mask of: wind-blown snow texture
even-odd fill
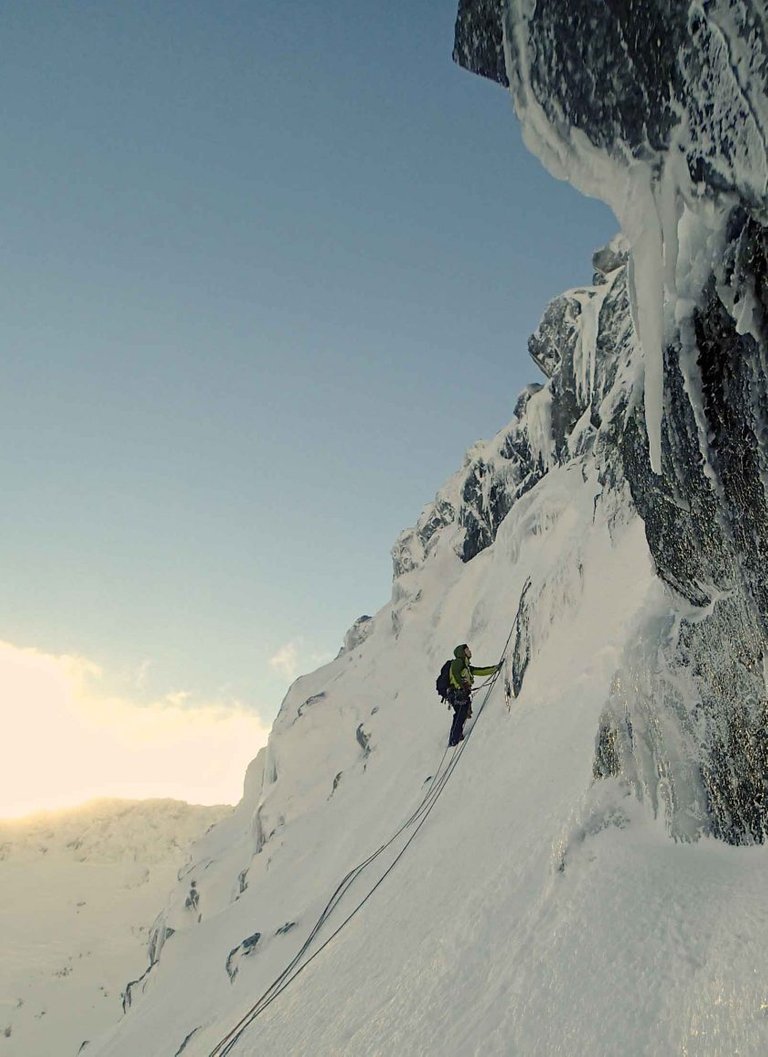
[[[768,1052],[768,984],[766,664],[766,256],[766,15],[756,3],[605,3],[592,0],[468,0],[460,5],[455,54],[464,65],[510,87],[528,142],[550,169],[614,207],[624,234],[594,256],[595,282],[553,300],[528,347],[544,378],[519,396],[511,423],[490,442],[479,444],[393,550],[395,578],[391,604],[352,630],[337,660],[293,684],[266,748],[249,769],[243,801],[198,847],[196,860],[157,924],[154,963],[123,1023],[91,1050],[97,1057],[206,1057],[299,950],[341,877],[400,827],[434,780],[450,720],[432,691],[435,674],[456,643],[468,640],[480,665],[494,661],[512,630],[505,677],[517,696],[508,710],[497,684],[443,793],[412,846],[355,919],[234,1044],[233,1055],[566,1057],[757,1056]],[[407,833],[361,875],[317,939],[319,944],[373,887],[401,848]],[[193,880],[206,910],[200,921],[185,906]]]

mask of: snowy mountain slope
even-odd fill
[[[198,847],[199,862],[178,890],[168,919],[179,926],[121,1026],[92,1050],[94,1054],[206,1055],[290,961],[345,871],[390,836],[418,802],[444,751],[449,716],[430,695],[434,671],[455,638],[469,637],[479,660],[490,660],[503,644],[528,576],[538,601],[520,627],[528,659],[519,696],[509,712],[497,683],[454,773],[412,846],[357,917],[241,1037],[234,1054],[630,1054],[764,1052],[768,1023],[763,1013],[767,965],[762,848],[731,850],[709,839],[692,846],[670,842],[663,821],[663,775],[634,786],[614,779],[596,782],[596,732],[605,703],[631,678],[650,641],[668,637],[672,618],[669,590],[655,578],[641,522],[626,504],[605,509],[598,481],[583,457],[552,471],[509,512],[492,546],[464,566],[454,552],[461,531],[446,531],[422,570],[422,594],[395,638],[389,606],[376,616],[373,629],[360,650],[299,681],[288,697],[238,816],[215,828]],[[406,840],[406,835],[353,886],[317,940],[321,941],[378,881]],[[183,929],[182,899],[193,876],[211,915]],[[362,722],[370,751],[366,756],[355,735]],[[240,883],[244,861],[250,860],[246,889]],[[712,1048],[710,1031],[728,1045]],[[259,795],[256,774],[267,775]]]
[[[619,530],[614,548],[604,523],[591,530],[596,481],[583,481],[582,466],[551,471],[547,490],[532,490],[503,522],[495,546],[465,566],[455,554],[450,533],[436,549],[422,581],[422,597],[395,638],[389,608],[377,614],[371,634],[353,657],[346,655],[296,685],[283,706],[264,762],[274,778],[242,814],[239,841],[229,840],[224,857],[211,860],[217,829],[202,842],[200,866],[193,871],[205,905],[220,899],[219,912],[173,935],[120,1031],[98,1053],[174,1054],[187,1036],[198,1028],[183,1052],[206,1053],[231,1020],[262,991],[295,952],[345,870],[385,840],[417,803],[444,750],[449,717],[432,697],[433,672],[460,630],[472,640],[477,658],[491,659],[507,638],[526,575],[538,586],[555,569],[560,586],[548,601],[553,610],[569,611],[570,621],[543,627],[565,670],[574,663],[595,696],[566,691],[566,700],[545,700],[529,664],[533,707],[508,713],[499,694],[492,701],[420,839],[380,891],[393,917],[383,930],[361,918],[336,943],[362,942],[374,966],[369,980],[366,959],[354,968],[361,1021],[370,1021],[370,991],[397,980],[409,963],[421,977],[431,934],[456,945],[480,910],[507,898],[504,877],[521,871],[520,850],[542,824],[529,812],[541,786],[548,789],[550,828],[544,839],[545,878],[551,878],[552,841],[562,837],[563,820],[590,784],[594,732],[621,646],[654,584],[638,520]],[[336,1032],[350,1030],[337,1019],[338,988],[324,975],[339,956],[317,963],[330,1009],[324,1031],[296,1016],[288,1026],[278,1001],[254,1035],[253,1045],[262,1053],[370,1052],[349,1047]],[[399,844],[357,884],[339,909],[345,912],[374,882],[399,849]],[[536,786],[523,796],[523,828],[533,831],[513,839],[508,829],[521,815],[507,809],[522,794],[513,777],[520,767],[519,781]],[[603,611],[605,622],[580,621],[585,635],[573,636],[570,624],[582,606]],[[441,986],[452,987],[468,967],[444,958]],[[252,856],[245,891],[238,891],[243,859],[231,855],[235,845]],[[554,753],[572,780],[552,783],[552,763],[537,766]],[[168,920],[176,925],[185,888],[180,887]],[[577,546],[580,566],[564,567],[562,557]],[[610,608],[600,584],[607,573],[613,580]],[[261,936],[249,954],[237,947],[258,932]],[[395,1039],[387,1052],[432,1052],[418,1047],[401,1049]],[[355,737],[362,723],[369,755]],[[489,879],[477,875],[477,863],[488,863]],[[545,734],[555,712],[560,730]],[[473,892],[473,898],[456,903],[456,892]],[[342,976],[341,994],[350,988],[349,971]],[[530,728],[521,753],[521,724]],[[489,857],[489,842],[503,852]],[[590,657],[588,672],[576,658]],[[583,752],[572,753],[577,737]],[[303,991],[304,976],[293,987]]]
[[[329,665],[297,681],[284,701],[268,746],[250,768],[243,803],[199,843],[192,868],[172,896],[158,929],[174,929],[122,1023],[92,1048],[103,1057],[208,1055],[292,960],[345,873],[394,834],[436,780],[450,720],[432,691],[435,672],[456,641],[469,640],[479,663],[495,660],[512,630],[506,674],[519,695],[508,710],[498,681],[454,771],[412,844],[385,877],[411,833],[408,829],[354,883],[317,937],[312,953],[383,877],[369,903],[236,1041],[232,1054],[567,1054],[764,1053],[768,1023],[763,1012],[768,978],[761,873],[768,864],[762,847],[732,853],[708,838],[691,847],[668,839],[708,833],[711,821],[695,756],[680,737],[676,719],[653,705],[653,681],[668,677],[685,620],[705,618],[660,579],[628,485],[616,436],[629,406],[639,350],[628,314],[626,253],[618,241],[597,256],[597,285],[568,292],[549,306],[530,348],[550,376],[523,394],[509,428],[471,451],[465,464],[393,549],[396,574],[392,603],[366,623],[366,637]],[[192,879],[206,910],[199,924],[183,909]],[[505,517],[493,522],[500,479],[516,492]],[[493,538],[467,561],[465,547]],[[615,1049],[629,1032],[631,1049]],[[679,693],[692,691],[678,674]]]
[[[159,905],[185,861],[191,843],[232,809],[197,807],[173,801],[106,801],[95,802],[79,809],[41,814],[12,822],[0,822],[0,934],[3,940],[0,967],[0,1041],[4,1057],[68,1057],[77,1053],[84,1040],[92,1038],[117,1018],[121,1010],[121,993],[128,979],[143,972],[149,930]]]
[[[766,748],[766,354],[765,331],[764,10],[749,2],[599,4],[590,0],[464,0],[458,12],[456,54],[466,66],[509,85],[529,142],[552,169],[614,205],[625,234],[595,255],[595,284],[565,293],[547,308],[529,349],[545,378],[519,396],[510,426],[470,451],[464,464],[395,546],[393,600],[354,634],[337,660],[293,684],[235,814],[206,836],[157,925],[152,950],[161,952],[122,1022],[92,1046],[97,1057],[212,1057],[262,1055],[605,1057],[762,1057],[768,1050],[768,924],[765,897],[768,767]],[[478,664],[495,661],[509,637],[504,679],[495,682],[461,749],[444,756],[449,717],[432,690],[436,672],[457,642],[470,641]],[[303,969],[239,1036],[227,1035],[302,948],[343,876],[394,835],[395,839],[353,882],[296,968]],[[184,912],[192,880],[205,910],[200,921]],[[430,813],[400,829],[433,788]],[[360,909],[324,950],[319,948],[360,904]],[[517,695],[507,708],[505,678]]]

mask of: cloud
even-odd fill
[[[316,650],[309,652],[305,650],[302,638],[284,643],[269,660],[270,666],[288,681],[292,682],[299,675],[312,671],[333,659],[333,655]]]
[[[289,681],[293,681],[299,673],[299,665],[298,661],[299,643],[291,641],[280,647],[274,655],[268,660],[271,667],[282,675]]]
[[[4,761],[0,773],[0,817],[18,816],[38,809],[69,806],[99,796],[135,798],[172,797],[196,803],[234,803],[240,798],[245,768],[267,740],[268,728],[254,712],[237,701],[194,702],[188,692],[179,691],[147,705],[107,692],[104,672],[88,659],[72,656],[57,656],[0,642],[0,705]]]
[[[136,689],[142,691],[146,686],[149,673],[153,663],[151,659],[145,659],[138,667],[135,678],[135,685]]]

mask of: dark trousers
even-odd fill
[[[453,690],[449,697],[449,701],[454,711],[454,717],[449,737],[449,746],[454,746],[458,744],[463,735],[463,728],[467,718],[471,710],[471,698],[468,691]]]

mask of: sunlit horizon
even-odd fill
[[[106,675],[98,665],[83,657],[50,654],[0,641],[0,687],[6,715],[6,759],[0,775],[0,819],[12,820],[43,812],[80,808],[95,800],[112,799],[128,800],[171,799],[207,806],[238,803],[247,766],[267,740],[269,729],[257,714],[238,701],[193,702],[187,692],[172,693],[148,704],[108,692]]]
[[[84,815],[93,810],[111,804],[120,805],[139,804],[170,801],[192,807],[235,807],[235,803],[228,802],[208,803],[204,804],[175,797],[96,796],[85,801],[73,801],[69,803],[63,803],[54,807],[43,806],[34,808],[21,814],[0,815],[0,824],[29,823],[47,820],[54,821],[62,815],[81,813]]]

